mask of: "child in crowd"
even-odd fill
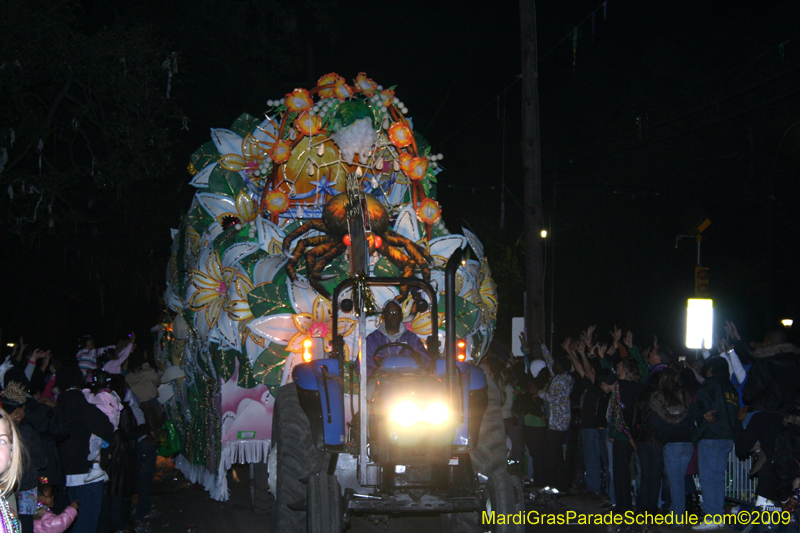
[[[38,509],[34,517],[34,533],[62,533],[68,529],[72,524],[77,516],[79,505],[79,500],[73,501],[60,515],[56,515],[51,509],[54,503],[53,489],[51,485],[40,483],[38,491]]]
[[[14,489],[22,474],[22,459],[24,448],[15,424],[6,412],[0,409],[0,526],[6,533],[20,533],[19,522],[12,512],[6,499],[8,495],[13,496]]]
[[[87,401],[96,406],[106,415],[116,431],[119,425],[120,413],[123,407],[122,402],[116,393],[109,389],[109,377],[107,373],[100,371],[96,374],[93,384],[94,393],[89,389],[83,389],[82,391]],[[101,468],[99,462],[101,450],[110,445],[97,435],[92,434],[89,443],[90,452],[87,459],[93,463],[84,482],[89,483],[101,479],[108,481],[108,475]]]

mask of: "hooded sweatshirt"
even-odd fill
[[[651,414],[649,421],[651,429],[662,444],[692,441],[692,420],[688,417],[691,405],[691,396],[685,391],[678,391],[679,404],[669,405],[662,391],[656,391],[650,398],[649,403]]]

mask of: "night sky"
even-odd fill
[[[24,135],[26,115],[16,108],[12,62],[22,53],[39,62],[32,92],[58,93],[59,54],[49,54],[47,36],[34,36],[39,30],[90,44],[100,35],[145,27],[161,57],[177,51],[180,69],[172,78],[170,99],[154,115],[166,128],[159,170],[121,187],[87,178],[86,161],[52,157],[41,175],[34,152],[15,168],[0,174],[0,192],[24,177],[44,189],[81,166],[83,174],[61,186],[56,211],[80,198],[97,198],[54,226],[19,223],[25,198],[2,196],[3,296],[0,318],[4,343],[21,334],[68,353],[89,332],[108,343],[134,328],[142,334],[157,321],[171,236],[193,195],[185,169],[190,154],[208,139],[209,128],[227,128],[240,113],[262,114],[267,99],[279,98],[295,87],[312,87],[319,76],[334,71],[351,80],[361,71],[384,86],[397,85],[396,94],[408,106],[414,125],[444,157],[438,196],[450,231],[471,228],[484,242],[500,292],[499,339],[510,342],[510,318],[521,314],[524,271],[520,147],[520,51],[518,3],[511,1],[367,2],[181,1],[77,2],[73,22],[43,31],[32,23],[50,3],[19,1],[0,7],[0,20],[30,34],[39,49],[3,39],[0,75],[0,145],[9,148],[9,127]],[[546,241],[547,269],[543,286],[548,311],[554,264],[555,344],[596,322],[602,334],[614,325],[634,330],[635,340],[645,345],[655,333],[663,345],[682,346],[685,299],[694,293],[695,242],[674,240],[706,217],[712,221],[702,244],[702,263],[709,268],[717,321],[733,319],[744,335],[757,338],[787,316],[797,320],[800,261],[797,169],[800,162],[800,6],[797,2],[626,2],[609,0],[605,17],[601,1],[537,2],[544,218],[554,240]],[[54,120],[68,130],[72,111],[57,111]],[[161,70],[157,89],[166,91],[167,75]],[[83,61],[96,65],[99,60],[84,49]],[[503,182],[505,207],[504,229],[500,227]],[[120,108],[136,108],[134,94]]]

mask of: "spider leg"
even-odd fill
[[[325,236],[325,240],[317,247],[309,251],[305,254],[309,282],[324,296],[330,299],[330,294],[320,284],[320,276],[322,271],[332,259],[340,254],[344,250],[345,245],[329,236]]]
[[[307,253],[306,257],[309,281],[316,290],[322,295],[330,300],[332,295],[328,292],[320,282],[321,273],[328,264],[335,258],[342,254],[346,249],[346,245],[337,240],[332,240],[327,243],[321,245]]]
[[[378,251],[393,264],[402,270],[401,276],[405,278],[409,278],[413,276],[415,265],[414,261],[409,258],[405,253],[395,246],[391,246],[384,241]],[[401,302],[405,300],[410,290],[410,286],[406,285],[401,285],[398,297],[395,299]]]
[[[292,281],[296,281],[296,265],[300,258],[304,255],[307,248],[313,246],[319,245],[327,241],[328,236],[322,235],[299,240],[294,250],[293,250],[285,267],[286,269],[287,275]]]
[[[430,281],[430,265],[433,264],[433,260],[428,251],[419,246],[409,239],[392,231],[387,231],[383,238],[392,246],[404,249],[413,263],[420,268],[424,281]]]
[[[283,250],[288,253],[292,241],[298,238],[311,230],[316,230],[327,234],[327,229],[322,220],[318,219],[313,219],[301,225],[286,236],[283,241]]]

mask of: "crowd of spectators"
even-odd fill
[[[105,533],[148,530],[146,519],[152,517],[150,494],[159,436],[164,422],[163,412],[157,398],[160,376],[148,359],[147,351],[137,350],[136,335],[132,334],[113,345],[98,348],[91,337],[82,337],[79,352],[58,357],[42,349],[29,350],[21,338],[0,367],[2,418],[13,422],[13,434],[22,442],[11,447],[23,451],[18,465],[9,459],[6,475],[15,482],[2,484],[3,498],[0,510],[8,509],[5,531],[56,533],[68,530],[72,533]]]
[[[724,514],[726,502],[726,475],[732,450],[740,460],[752,459],[751,478],[756,480],[754,508],[770,511],[796,510],[800,471],[800,349],[788,342],[784,328],[770,331],[760,343],[745,341],[732,322],[725,322],[726,337],[715,343],[714,349],[679,353],[653,339],[652,346],[638,348],[630,331],[624,336],[616,326],[610,333],[610,342],[600,343],[592,325],[575,340],[567,338],[555,356],[540,342],[543,359],[531,359],[525,335],[519,337],[525,357],[508,357],[502,349],[491,351],[484,366],[503,391],[503,414],[509,448],[509,468],[535,486],[554,492],[578,495],[612,512],[673,513],[680,525],[687,513],[699,516],[695,530],[719,529],[721,525],[703,522],[702,516]]]

